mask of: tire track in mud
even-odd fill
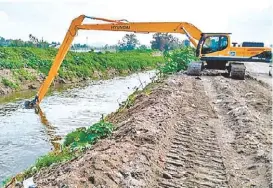
[[[226,174],[220,148],[217,139],[213,124],[210,123],[210,119],[215,117],[214,113],[210,105],[206,103],[208,100],[201,82],[189,77],[185,77],[182,81],[187,83],[187,85],[192,84],[190,89],[184,86],[182,91],[187,91],[187,95],[184,95],[180,105],[181,106],[180,111],[182,112],[178,121],[175,126],[175,133],[171,140],[171,145],[166,155],[165,167],[163,173],[163,177],[158,178],[158,186],[166,188],[190,187],[228,187]]]
[[[272,101],[270,92],[273,90],[256,81],[249,79],[242,81],[235,80],[222,77],[206,77],[203,81],[206,90],[210,99],[211,103],[215,108],[219,119],[215,121],[217,135],[220,139],[222,153],[225,159],[224,163],[227,169],[227,176],[231,187],[270,187],[272,179],[271,177],[272,171],[271,166],[272,150],[271,146],[272,130],[271,124],[272,120]]]

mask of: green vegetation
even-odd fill
[[[12,81],[8,79],[4,78],[3,77],[1,82],[4,84],[4,85],[13,89],[17,89],[19,87],[17,83],[15,83]]]
[[[58,153],[53,153],[53,152],[48,154],[48,155],[43,156],[37,160],[36,164],[35,166],[37,170],[38,170],[44,167],[47,167],[55,163],[63,162],[69,160],[73,157],[73,154],[69,152],[67,151],[69,150],[63,150],[62,152]]]
[[[83,151],[89,148],[99,140],[111,135],[114,129],[114,125],[103,120],[98,122],[87,128],[80,128],[66,135],[61,151],[55,151],[48,153],[48,154],[37,159],[36,163],[31,167],[26,170],[22,173],[19,174],[15,177],[17,181],[22,181],[30,177],[40,170],[41,168],[48,167],[54,164],[65,162],[74,158],[82,154]],[[2,182],[2,184],[6,184],[11,181],[12,178],[8,178],[8,179]]]
[[[177,49],[185,47],[190,46],[190,42],[191,41],[187,40],[180,41],[179,38],[176,37],[171,34],[165,33],[155,33],[153,36],[152,42],[151,40],[150,42],[151,44],[151,48],[155,50],[166,51]]]
[[[12,179],[12,177],[10,177],[6,178],[3,182],[2,180],[2,185],[0,184],[3,188],[6,184],[7,186],[7,182],[8,184]]]
[[[140,45],[138,38],[137,40],[137,36],[133,33],[129,34],[125,34],[125,35],[122,39],[122,41],[119,41],[118,48],[121,51],[128,51],[136,49],[136,47],[139,43]]]
[[[46,155],[41,157],[37,159],[35,164],[30,168],[29,168],[22,173],[17,175],[16,178],[17,181],[22,181],[30,177],[37,172],[42,168],[51,166],[52,164],[56,164],[70,160],[77,156],[77,154],[71,152],[66,148],[65,148],[60,152],[51,152]]]
[[[86,52],[79,53],[70,51],[66,56],[58,72],[58,78],[64,79],[68,81],[73,81],[89,79],[108,79],[114,76],[121,75],[126,75],[134,72],[155,69],[157,65],[163,63],[164,59],[162,56],[153,56],[153,50],[143,49],[135,49],[137,50],[123,51],[112,53],[108,52],[104,53]],[[38,77],[47,75],[58,50],[54,48],[45,48],[47,49],[31,47],[0,47],[0,69],[9,69],[13,73],[8,77],[0,76],[0,82],[6,86],[17,90],[27,81],[35,81]]]
[[[162,62],[162,57],[152,57],[150,52],[130,51],[126,51],[124,52],[111,53],[99,54],[101,53],[87,52],[82,53],[74,52],[68,52],[62,64],[60,69],[63,71],[73,72],[79,76],[91,76],[92,71],[97,70],[105,71],[108,68],[113,68],[119,70],[123,70],[128,69],[134,71],[144,69],[148,66],[151,67],[155,67],[155,62]],[[32,48],[23,48],[1,47],[0,50],[0,68],[13,69],[17,69],[26,67],[40,70],[42,72],[47,73],[57,53],[57,49],[50,48],[46,49]],[[90,71],[87,75],[86,71]],[[76,72],[78,69],[79,73]]]
[[[195,52],[193,48],[189,47],[185,47],[183,48],[170,51],[164,53],[164,57],[166,61],[166,65],[165,63],[164,66],[160,67],[159,70],[162,74],[169,74],[181,71],[182,70],[186,70],[190,62],[198,60],[199,59],[195,56]]]
[[[110,135],[114,129],[114,128],[113,124],[102,121],[99,122],[94,124],[88,128],[82,128],[70,133],[67,135],[66,135],[64,143],[64,147],[71,147],[69,148],[73,150],[76,149],[81,149],[86,146],[88,146],[95,143],[98,139],[104,138]]]
[[[157,63],[163,63],[163,57],[153,57],[151,51],[147,50],[133,50],[131,51],[126,51],[114,53],[104,53],[84,52],[86,53],[68,52],[61,66],[59,72],[59,77],[66,79],[73,78],[84,78],[88,77],[92,78],[95,77],[94,72],[100,72],[107,77],[109,69],[116,69],[117,74],[121,74],[125,72],[132,72],[155,68]],[[0,69],[11,69],[18,73],[24,79],[29,80],[33,79],[32,75],[22,70],[25,68],[29,68],[34,69],[46,75],[48,72],[57,53],[57,49],[51,48],[44,49],[38,48],[26,48],[0,47]]]
[[[28,71],[24,69],[14,69],[13,71],[13,75],[16,80],[24,81],[25,80],[34,80],[35,78],[35,76],[33,75]]]

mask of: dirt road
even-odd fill
[[[247,62],[245,63],[246,67],[246,73],[252,77],[253,77],[259,81],[261,81],[267,84],[272,87],[272,77],[269,76],[269,63],[261,63],[251,62]]]
[[[34,176],[34,182],[40,187],[167,187],[235,187],[272,187],[271,181],[272,143],[272,100],[271,96],[272,88],[248,77],[245,81],[235,80],[221,76],[202,76],[201,79],[182,75],[173,76],[164,82],[152,85],[145,93],[137,97],[134,106],[120,113],[110,116],[110,120],[117,124],[118,128],[114,133],[112,137],[101,141],[94,145],[93,149],[86,152],[84,156],[67,163],[44,170]]]

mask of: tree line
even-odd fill
[[[165,51],[172,50],[183,47],[184,46],[190,46],[190,41],[188,40],[184,40],[182,41],[170,34],[166,33],[155,33],[153,36],[151,42],[150,40],[151,48],[151,49],[156,50]],[[119,41],[118,46],[119,50],[132,50],[137,48],[138,45],[138,49],[147,49],[148,47],[144,45],[140,45],[139,41],[136,36],[135,34],[126,34],[122,39],[122,41]]]
[[[106,50],[110,48],[113,49],[120,51],[128,51],[136,49],[145,50],[149,49],[164,51],[174,50],[175,49],[190,45],[190,41],[188,40],[180,40],[176,37],[171,34],[165,33],[155,33],[152,38],[150,42],[150,46],[140,44],[139,40],[138,40],[136,35],[132,33],[133,34],[125,34],[125,35],[122,39],[118,41],[118,44],[114,45],[106,45],[102,48]],[[29,34],[29,39],[28,41],[24,41],[20,39],[6,39],[0,36],[0,48],[1,46],[12,47],[32,47],[43,48],[56,47],[60,45],[60,42],[52,42],[50,43],[42,39],[38,39],[38,38],[31,34]],[[83,44],[77,43],[72,45],[72,49],[87,48],[88,48],[88,44]]]
[[[29,34],[29,39],[28,41],[24,41],[21,39],[5,39],[5,38],[0,36],[0,47],[31,47],[46,48],[58,45],[61,43],[57,42],[52,42],[50,43],[42,39],[39,39],[31,34]]]

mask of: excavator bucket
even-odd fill
[[[26,109],[32,109],[36,107],[37,105],[37,95],[34,100],[30,101],[25,101],[24,106]]]

